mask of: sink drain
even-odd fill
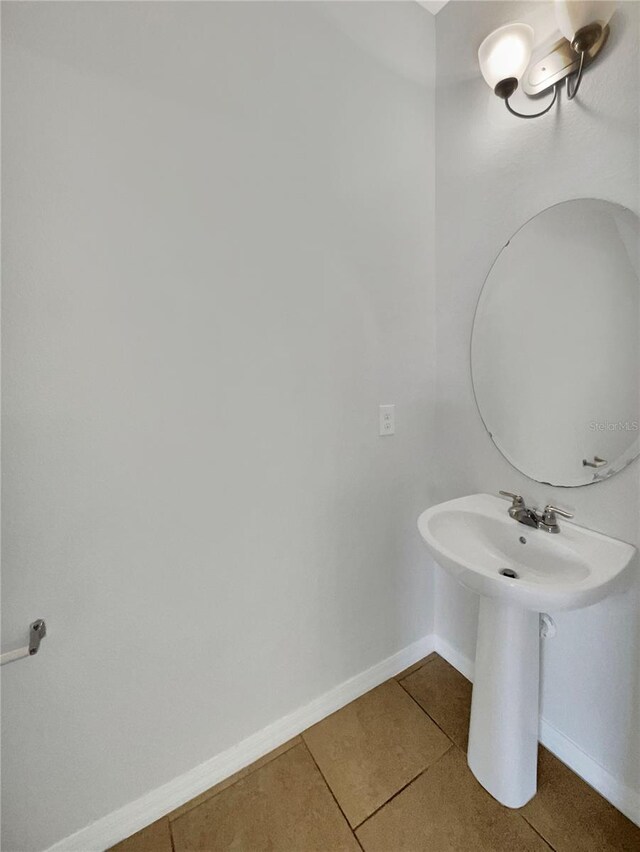
[[[513,570],[508,568],[506,568],[499,571],[500,575],[513,579],[518,579],[519,575]]]

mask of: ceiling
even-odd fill
[[[417,0],[418,3],[433,14],[435,15],[443,6],[445,6],[448,0]]]

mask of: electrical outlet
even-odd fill
[[[379,436],[395,435],[395,405],[392,404],[388,405],[379,405]]]

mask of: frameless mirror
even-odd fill
[[[519,229],[498,255],[484,283],[474,318],[471,347],[473,386],[480,414],[495,445],[512,465],[532,479],[557,486],[579,486],[603,480],[624,468],[639,455],[640,343],[640,290],[639,261],[640,219],[628,209],[597,199],[581,199],[561,203],[541,212]]]

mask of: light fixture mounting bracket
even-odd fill
[[[526,95],[533,96],[542,94],[570,75],[578,71],[580,63],[580,56],[566,39],[562,38],[553,45],[550,51],[546,56],[530,66],[521,81],[521,86]],[[609,34],[609,28],[607,25],[602,31],[599,38],[585,52],[585,68],[593,61],[607,41]]]

